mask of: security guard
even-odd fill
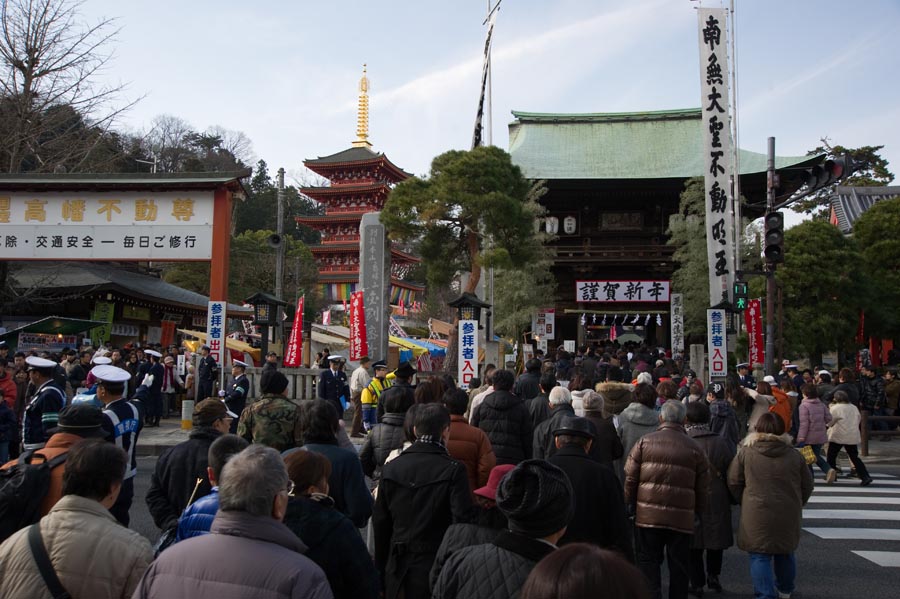
[[[106,440],[114,443],[128,454],[128,464],[119,496],[114,505],[109,508],[110,513],[122,524],[127,527],[129,523],[129,512],[134,492],[134,478],[137,473],[137,466],[135,449],[139,434],[143,427],[143,414],[137,403],[123,397],[126,382],[132,378],[129,372],[110,365],[98,365],[91,371],[97,377],[97,398],[105,405],[103,426]],[[144,382],[136,391],[136,397],[148,398],[150,381],[148,374]]]
[[[363,391],[361,396],[362,414],[363,424],[367,432],[372,429],[377,422],[377,410],[381,396],[384,390],[391,386],[391,382],[386,379],[388,368],[386,362],[382,360],[373,364],[374,377]]]
[[[234,360],[232,367],[232,375],[234,379],[231,388],[226,394],[224,391],[220,392],[223,397],[228,410],[238,415],[231,423],[230,433],[236,434],[239,417],[245,408],[250,386],[249,380],[245,373],[247,365],[244,361]]]
[[[336,409],[342,420],[350,397],[348,380],[346,374],[340,367],[342,357],[339,355],[328,356],[329,367],[321,371],[318,378],[317,387],[317,397],[330,402]]]
[[[34,356],[26,358],[27,369],[31,381],[36,391],[25,408],[23,418],[23,448],[26,450],[43,448],[50,435],[49,430],[57,426],[59,413],[66,404],[66,393],[55,380],[54,375],[57,365],[54,361]]]

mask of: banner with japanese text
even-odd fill
[[[364,356],[368,356],[368,350],[363,291],[358,291],[351,294],[350,301],[350,315],[349,319],[350,337],[350,342],[349,359],[352,361],[357,361]]]
[[[226,302],[222,301],[210,301],[208,305],[207,324],[207,340],[206,344],[210,350],[210,355],[217,363],[221,368],[224,364],[225,356],[226,312]]]
[[[64,193],[6,194],[0,190],[0,242],[8,259],[121,260],[210,260],[212,246],[213,192],[170,192]]]
[[[749,362],[752,367],[757,364],[766,364],[765,359],[764,341],[762,319],[762,305],[760,299],[749,300],[747,310],[744,311],[745,323],[749,340],[748,350]]]
[[[708,329],[708,351],[709,373],[710,379],[723,378],[727,375],[727,354],[726,331],[726,315],[725,310],[719,309],[707,309],[708,320],[707,325]]]
[[[683,295],[679,293],[673,293],[671,296],[671,301],[670,305],[671,309],[671,348],[673,352],[684,352],[684,340],[683,319],[684,315],[683,306]]]
[[[97,321],[101,321],[108,324],[98,326],[92,329],[90,333],[91,342],[96,348],[109,342],[112,329],[115,310],[115,303],[111,302],[96,301],[91,315],[91,319]]]
[[[716,305],[728,297],[734,270],[733,265],[734,229],[731,205],[732,148],[728,78],[727,39],[727,8],[698,8],[702,123],[704,142],[706,229],[710,292],[710,305]]]
[[[532,316],[532,333],[537,336],[542,340],[553,339],[555,334],[555,309],[551,308],[537,310]]]
[[[284,367],[297,367],[301,366],[302,358],[302,343],[303,315],[305,296],[301,296],[298,301],[290,335],[285,351],[283,363]]]
[[[576,302],[668,302],[670,297],[670,282],[666,280],[630,280],[596,281],[578,280],[576,284]]]
[[[468,389],[472,379],[477,376],[478,370],[478,321],[474,320],[460,320],[458,326],[458,384],[460,388]]]

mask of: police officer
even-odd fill
[[[66,404],[66,394],[62,387],[56,382],[54,374],[58,365],[51,360],[32,356],[26,359],[27,370],[35,392],[25,408],[23,419],[23,448],[26,450],[43,448],[50,435],[49,430],[57,426],[59,413]]]
[[[213,389],[217,376],[218,365],[215,359],[210,356],[210,350],[209,346],[205,345],[200,348],[201,359],[199,363],[197,400],[200,401],[213,396]]]
[[[349,386],[346,374],[340,367],[342,357],[338,355],[332,355],[328,357],[329,368],[322,370],[319,375],[317,387],[317,396],[321,399],[328,401],[336,408],[338,414],[343,418],[344,411],[346,410],[346,404],[350,397],[349,390]]]
[[[128,465],[118,498],[109,511],[120,523],[127,527],[129,523],[129,512],[134,492],[134,478],[137,472],[136,454],[135,449],[139,434],[143,427],[143,415],[136,402],[130,401],[123,397],[126,382],[131,379],[131,375],[126,371],[110,365],[98,365],[92,371],[97,379],[97,398],[101,400],[105,407],[103,412],[104,420],[103,426],[107,441],[114,443],[128,454]],[[147,384],[142,384],[135,393],[139,397],[147,397],[149,390]]]
[[[750,366],[749,363],[742,363],[737,365],[737,369],[739,376],[741,386],[751,389],[756,389],[756,381],[749,373]]]
[[[245,408],[250,386],[249,380],[245,373],[247,365],[244,361],[234,360],[232,367],[233,382],[230,389],[227,393],[224,390],[220,392],[229,411],[237,415],[237,416],[231,423],[230,433],[237,434],[238,418]]]

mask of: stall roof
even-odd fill
[[[231,349],[250,354],[257,361],[261,361],[261,349],[252,346],[242,341],[228,337],[226,337],[226,348]],[[198,331],[186,329],[178,329],[179,333],[199,339],[205,343],[207,338],[207,333],[202,331]]]
[[[49,316],[3,333],[0,337],[4,337],[24,332],[27,333],[71,335],[80,333],[108,323],[107,322],[54,316]]]

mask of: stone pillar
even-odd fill
[[[389,297],[391,280],[390,273],[391,264],[390,247],[385,228],[380,222],[379,211],[363,215],[360,226],[360,262],[359,289],[363,291],[366,322],[366,329],[369,355],[372,360],[387,360],[388,354],[390,306]]]
[[[703,344],[692,344],[690,347],[690,363],[691,367],[696,373],[698,378],[705,387],[709,381],[707,374],[708,372],[706,364],[705,347]]]

